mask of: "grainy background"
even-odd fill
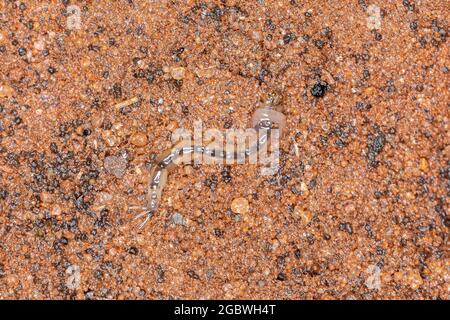
[[[448,299],[448,197],[450,190],[448,64],[448,1],[285,1],[137,1],[0,1],[0,299],[165,299],[170,298],[385,299]],[[140,234],[133,227],[130,206],[143,204],[149,165],[157,154],[169,147],[171,134],[176,127],[190,128],[197,119],[210,128],[244,128],[260,102],[273,92],[282,96],[289,127],[282,141],[281,171],[273,177],[262,177],[257,166],[179,166],[169,178],[159,210]],[[369,29],[369,4],[380,7],[381,23],[376,31]],[[80,28],[74,28],[67,6],[76,5],[80,10]],[[118,161],[115,168],[107,168],[105,158]],[[135,98],[121,107],[116,104]]]

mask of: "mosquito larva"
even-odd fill
[[[138,225],[141,230],[155,213],[158,207],[162,194],[163,189],[167,181],[168,174],[177,166],[188,161],[185,159],[192,159],[192,155],[199,155],[222,161],[228,158],[235,161],[244,160],[258,153],[268,142],[270,135],[272,129],[279,129],[281,133],[286,126],[284,114],[280,111],[280,103],[277,96],[270,96],[263,106],[255,110],[251,122],[252,126],[257,132],[258,139],[241,153],[235,152],[228,154],[225,151],[209,150],[203,145],[175,145],[161,153],[157,158],[151,170],[147,193],[145,206],[140,209],[144,210],[134,218],[137,219],[144,218],[143,222]]]

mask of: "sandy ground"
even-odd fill
[[[448,198],[450,190],[448,62],[448,2],[443,0],[401,1],[268,1],[146,1],[142,0],[92,1],[0,1],[0,299],[211,299],[216,298],[279,299],[449,299]],[[272,92],[279,92],[288,122],[287,131],[281,141],[281,167],[276,176],[260,176],[258,165],[181,165],[170,175],[158,212],[140,233],[133,227],[134,206],[143,204],[151,165],[156,156],[171,145],[171,135],[176,128],[190,128],[199,119],[205,128],[245,128],[258,105]],[[108,159],[121,160],[114,170],[105,168]]]

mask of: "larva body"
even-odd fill
[[[268,142],[272,130],[276,128],[282,131],[285,127],[285,116],[274,108],[272,104],[270,104],[257,109],[254,113],[252,119],[252,126],[257,132],[258,139],[242,152],[236,152],[228,153],[224,151],[218,152],[216,150],[210,151],[206,146],[192,144],[188,145],[184,144],[178,144],[160,154],[157,158],[151,170],[144,211],[135,217],[137,218],[145,217],[144,221],[138,226],[140,230],[154,214],[158,208],[164,186],[167,182],[167,178],[170,172],[178,165],[191,162],[192,156],[197,155],[221,161],[226,160],[242,161],[257,154]]]

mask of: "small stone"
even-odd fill
[[[171,75],[173,79],[178,80],[182,80],[185,76],[185,68],[183,67],[176,67],[171,69]]]
[[[249,209],[249,203],[247,199],[241,197],[233,200],[231,204],[231,209],[234,213],[239,214],[244,214],[248,213]]]
[[[136,247],[132,246],[133,247],[128,248],[128,250],[127,250],[129,254],[133,255],[137,255],[138,253],[138,249]]]
[[[18,52],[19,56],[24,56],[28,53],[27,52],[26,48],[21,47],[21,48],[18,49]]]
[[[109,173],[117,177],[118,178],[122,178],[125,173],[127,165],[127,161],[125,158],[118,156],[110,156],[106,158],[105,157],[104,164],[105,170]]]
[[[380,290],[381,288],[381,277],[380,279],[381,269],[376,265],[370,265],[367,269],[366,271],[368,275],[368,276],[365,282],[366,287],[370,290]]]
[[[301,182],[300,186],[300,190],[304,195],[308,195],[309,194],[309,190],[307,184],[305,182]]]
[[[430,171],[429,170],[429,163],[427,159],[425,158],[421,158],[419,163],[419,167],[421,171],[426,172]]]
[[[104,139],[107,146],[112,147],[113,147],[119,144],[119,138],[116,137],[111,130],[106,130],[103,134],[103,139]]]
[[[195,70],[195,74],[200,78],[210,78],[214,75],[215,71],[214,67],[207,67],[205,68],[199,68]]]
[[[0,98],[4,98],[12,96],[14,92],[13,88],[11,86],[4,84],[2,85],[0,85]]]
[[[66,275],[67,273],[68,277],[66,281],[66,285],[70,290],[74,290],[79,288],[81,280],[81,276],[80,267],[76,265],[70,265],[66,270]]]
[[[183,215],[177,212],[173,214],[171,220],[172,218],[172,222],[177,225],[181,225],[186,226],[187,224],[187,222]]]
[[[420,275],[419,271],[415,270],[412,270],[408,273],[407,278],[408,284],[410,285],[411,289],[416,290],[423,284],[423,280],[421,276]]]
[[[325,82],[318,82],[314,84],[310,91],[312,96],[316,97],[317,98],[322,98],[325,94],[328,89],[328,84]]]
[[[45,44],[43,40],[41,39],[40,39],[34,43],[34,48],[39,51],[41,51],[45,49]]]
[[[101,204],[105,204],[110,202],[113,198],[113,196],[109,193],[105,192],[101,192],[99,195],[99,203]]]
[[[51,214],[54,216],[60,216],[61,214],[61,209],[59,205],[54,205],[51,211]]]
[[[294,219],[302,221],[305,225],[311,222],[312,218],[313,218],[313,214],[308,210],[299,205],[297,205],[294,210],[293,215]]]
[[[133,134],[130,140],[130,142],[134,145],[138,147],[142,147],[146,145],[148,141],[146,134],[145,134],[142,132],[137,132]]]
[[[52,66],[50,66],[51,67],[48,67],[47,71],[49,72],[47,73],[54,74],[56,72],[56,68]]]

